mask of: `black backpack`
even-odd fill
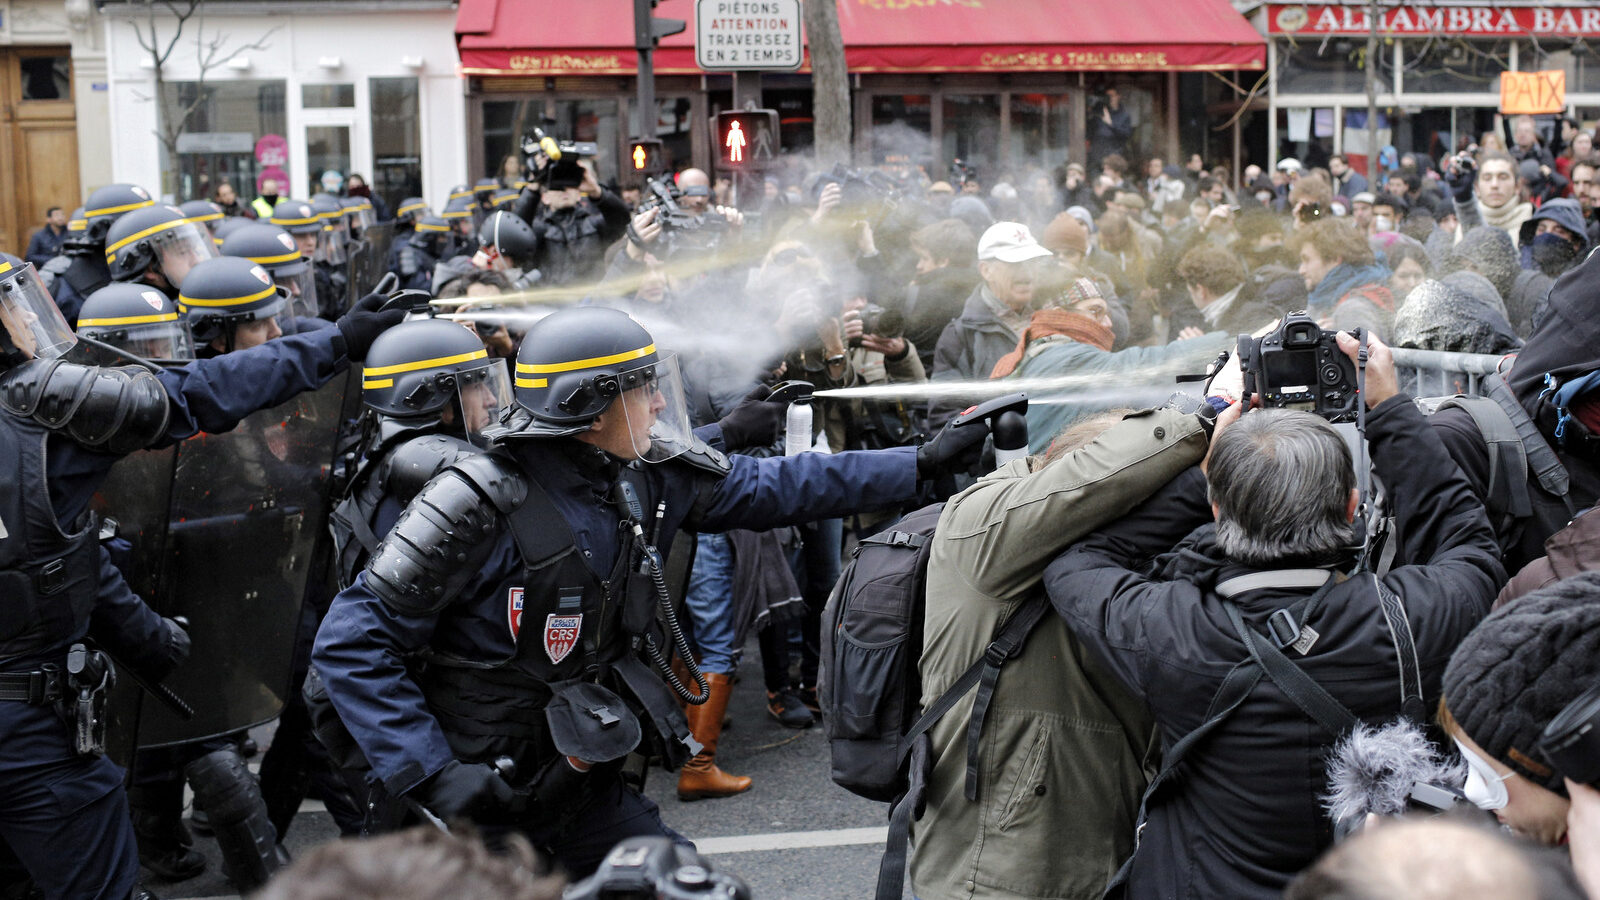
[[[860,541],[823,611],[819,684],[824,732],[829,742],[833,782],[860,796],[893,804],[887,847],[879,873],[878,897],[901,897],[910,820],[922,810],[932,744],[926,732],[962,697],[978,685],[968,730],[968,755],[965,792],[968,800],[977,800],[979,738],[1001,666],[1016,656],[1048,605],[1043,591],[1035,592],[1003,625],[985,651],[925,713],[921,709],[922,686],[920,675],[928,561],[943,503],[910,512],[889,530]]]

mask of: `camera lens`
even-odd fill
[[[1548,724],[1541,738],[1541,748],[1560,773],[1573,781],[1594,785],[1600,778],[1600,731],[1596,727],[1600,722],[1600,685],[1592,687],[1570,703]]]

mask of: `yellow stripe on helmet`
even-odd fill
[[[111,207],[93,210],[85,210],[84,214],[86,219],[91,217],[121,213],[154,205],[154,199],[148,199],[141,202],[121,206]]]
[[[515,379],[515,386],[525,388],[544,388],[548,386],[548,379],[542,378],[525,378],[519,377]]]
[[[392,378],[385,378],[374,380],[364,380],[361,387],[365,390],[392,387],[394,382]]]
[[[379,367],[366,368],[363,373],[363,377],[388,375],[456,364],[488,357],[486,348],[456,355]]]
[[[107,262],[111,262],[115,257],[116,251],[132,243],[155,234],[190,223],[190,219],[180,219],[153,226],[123,238],[115,243],[110,245],[106,249],[106,256]]]
[[[78,319],[78,327],[93,326],[110,326],[147,324],[176,321],[179,317],[177,312],[168,312],[170,313],[111,318]]]
[[[255,294],[228,298],[192,298],[180,294],[178,301],[180,306],[187,307],[193,306],[219,308],[245,304],[267,298],[278,290],[276,283]]]
[[[518,363],[515,370],[520,374],[544,374],[566,372],[608,365],[641,358],[656,353],[656,346],[652,343],[642,348],[605,356],[559,363],[537,364]]]
[[[299,259],[303,259],[303,255],[297,248],[294,252],[275,256],[249,257],[245,257],[253,262],[264,265],[268,265],[293,261]]]

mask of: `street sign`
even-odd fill
[[[716,115],[714,139],[717,143],[719,157],[718,168],[734,170],[759,169],[775,162],[779,149],[779,118],[776,110],[763,109],[759,110],[725,111]]]
[[[739,71],[792,71],[800,68],[804,59],[801,0],[697,0],[695,44],[697,65],[704,70]]]

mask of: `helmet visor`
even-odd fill
[[[68,326],[59,308],[39,281],[32,264],[24,264],[22,269],[0,273],[0,318],[0,328],[5,346],[0,346],[0,355],[9,355],[12,348],[24,359],[52,359],[61,357],[77,343],[77,337]]]
[[[217,246],[203,227],[189,221],[175,227],[162,231],[151,238],[151,245],[162,274],[176,288],[181,288],[184,280],[191,269],[199,263],[219,256]]]
[[[642,371],[646,373],[645,383],[624,391],[613,403],[621,406],[636,457],[650,463],[664,462],[684,452],[692,440],[688,400],[676,354],[667,353],[660,356],[654,366]]]
[[[462,426],[466,439],[475,446],[486,449],[490,442],[483,434],[489,427],[500,423],[504,415],[514,404],[512,389],[505,359],[490,359],[487,365],[461,372],[456,377],[458,408],[462,415]]]
[[[174,313],[170,319],[146,324],[90,326],[80,323],[80,329],[84,335],[143,359],[155,361],[185,361],[194,359],[193,343],[186,323]]]
[[[320,233],[314,261],[335,265],[343,265],[346,261],[345,243],[348,233],[341,218],[328,224]]]
[[[288,315],[298,318],[315,318],[319,311],[315,274],[311,267],[305,266],[302,270],[293,274],[286,274],[277,271],[271,272],[274,282],[288,292]]]

